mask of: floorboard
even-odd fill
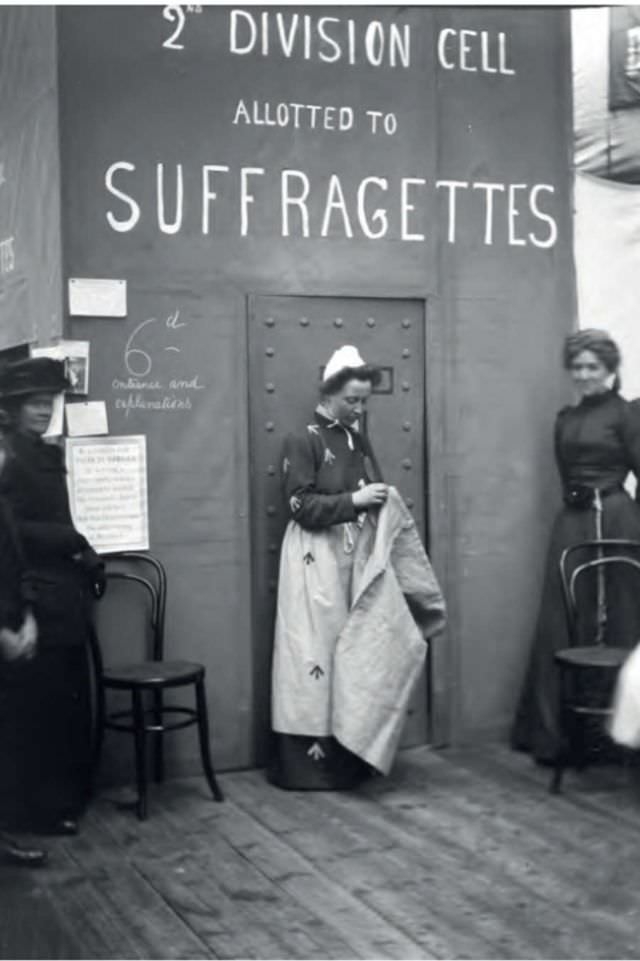
[[[640,788],[637,773],[610,766],[568,773],[562,796],[548,794],[549,771],[498,744],[480,747],[436,752],[423,748],[403,751],[390,778],[375,778],[356,792],[283,792],[267,784],[261,771],[236,772],[220,776],[227,802],[213,804],[202,778],[189,778],[150,787],[150,818],[141,824],[131,811],[114,805],[114,792],[104,791],[86,814],[79,837],[50,839],[50,865],[37,871],[0,867],[0,958],[316,959],[553,958],[637,958],[640,923],[640,870],[637,859]]]

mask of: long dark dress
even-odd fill
[[[555,453],[565,495],[571,490],[601,492],[602,512],[599,519],[591,496],[581,498],[584,506],[563,506],[555,520],[549,546],[540,608],[528,667],[511,735],[512,745],[517,749],[529,751],[540,762],[552,762],[561,746],[557,713],[558,682],[553,653],[570,644],[558,565],[562,551],[573,544],[598,537],[640,540],[640,506],[633,501],[622,485],[630,471],[640,477],[640,412],[637,401],[627,402],[614,390],[584,398],[577,406],[564,408],[558,415],[555,427]],[[640,592],[635,574],[618,570],[607,574],[605,584],[607,636],[615,637],[617,646],[634,646],[640,637]],[[581,642],[591,643],[597,631],[597,585],[595,574],[591,582],[584,583],[578,606],[586,613],[580,622]],[[591,558],[577,551],[572,562],[574,566]]]
[[[282,466],[282,484],[289,517],[303,528],[312,531],[321,531],[347,524],[352,525],[356,536],[358,515],[350,495],[361,486],[380,479],[374,457],[367,439],[357,431],[347,430],[317,410],[312,421],[303,433],[289,435],[284,442]],[[359,758],[341,746],[335,738],[281,733],[273,733],[272,758],[268,773],[269,779],[280,787],[305,790],[344,789],[354,786],[371,772],[369,767]],[[343,569],[346,590],[350,572],[347,555]]]
[[[89,621],[87,567],[99,561],[83,536],[74,528],[70,514],[62,451],[34,436],[18,434],[12,438],[12,452],[0,479],[0,491],[11,507],[23,548],[27,570],[26,587],[38,626],[38,646],[35,658],[6,665],[0,680],[0,819],[9,827],[46,827],[64,818],[79,816],[89,796],[91,771],[91,711],[87,640]]]

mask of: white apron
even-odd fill
[[[361,531],[356,524],[337,525],[322,531],[307,531],[291,520],[285,534],[281,554],[272,684],[272,727],[277,733],[336,737],[342,745],[385,774],[389,771],[404,724],[408,703],[426,657],[426,638],[443,629],[446,611],[440,590],[409,511],[395,488],[390,488],[386,504],[379,511],[366,514]]]

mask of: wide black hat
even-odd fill
[[[66,371],[65,361],[44,357],[22,359],[7,365],[0,370],[0,400],[37,393],[59,393],[71,387]]]

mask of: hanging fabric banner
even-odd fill
[[[609,8],[609,46],[610,50],[609,65],[609,108],[612,110],[640,106],[640,6],[622,6]]]

